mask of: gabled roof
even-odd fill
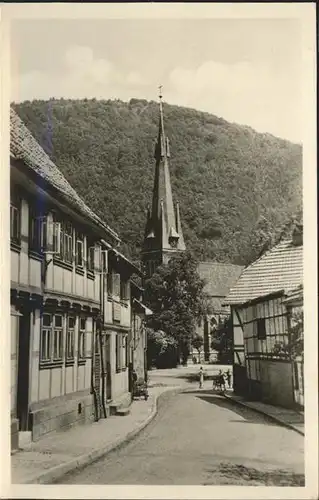
[[[116,232],[113,230],[98,217],[85,203],[73,188],[33,136],[14,110],[10,107],[10,156],[15,159],[20,160],[59,192],[68,204],[70,206],[79,211],[90,220],[92,221],[118,241],[120,240]]]
[[[232,264],[212,262],[206,261],[208,262],[200,262],[198,266],[198,272],[202,280],[205,280],[206,284],[203,291],[212,297],[226,297],[231,287],[235,284],[241,273],[244,268],[245,267]]]
[[[303,281],[303,245],[294,245],[291,240],[285,240],[280,243],[271,249],[243,271],[239,279],[230,291],[224,302],[229,305],[242,304],[282,290],[284,293],[299,287]]]

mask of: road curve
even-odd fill
[[[96,462],[63,478],[58,484],[180,485],[203,484],[219,485],[223,484],[285,486],[300,486],[304,484],[303,446],[304,442],[303,437],[292,431],[275,424],[264,417],[247,408],[242,407],[210,391],[195,391],[175,395],[163,394],[157,416],[135,439]]]

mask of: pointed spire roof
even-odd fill
[[[169,167],[169,160],[170,156],[169,141],[165,133],[162,94],[160,86],[159,103],[159,117],[158,134],[155,149],[155,175],[153,188],[152,205],[147,214],[147,219],[145,228],[143,248],[143,262],[158,260],[163,262],[165,257],[173,252],[185,250],[185,244],[183,236],[178,204],[174,207],[172,192]]]
[[[159,103],[159,109],[160,113],[159,120],[158,136],[155,151],[156,167],[153,191],[152,212],[152,218],[160,219],[161,215],[161,202],[163,202],[164,215],[167,228],[175,227],[175,217],[169,168],[169,164],[168,160],[170,156],[169,145],[169,141],[165,133],[164,127],[163,106],[161,88],[160,86]]]

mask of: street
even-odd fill
[[[67,484],[188,485],[194,484],[209,485],[221,485],[300,486],[304,485],[303,454],[303,437],[293,431],[275,424],[264,417],[247,408],[243,408],[213,392],[210,388],[197,391],[197,385],[191,391],[174,395],[167,393],[162,398],[157,416],[135,439],[109,454],[105,458],[67,476],[58,483]]]

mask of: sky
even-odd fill
[[[133,98],[158,100],[158,86],[162,84],[164,102],[189,107],[208,112],[232,122],[248,125],[260,132],[265,132],[296,142],[302,142],[301,117],[301,62],[301,27],[299,19],[156,19],[52,19],[44,20],[24,19],[11,21],[11,100],[17,102],[24,100],[58,98],[94,98],[129,100]]]

